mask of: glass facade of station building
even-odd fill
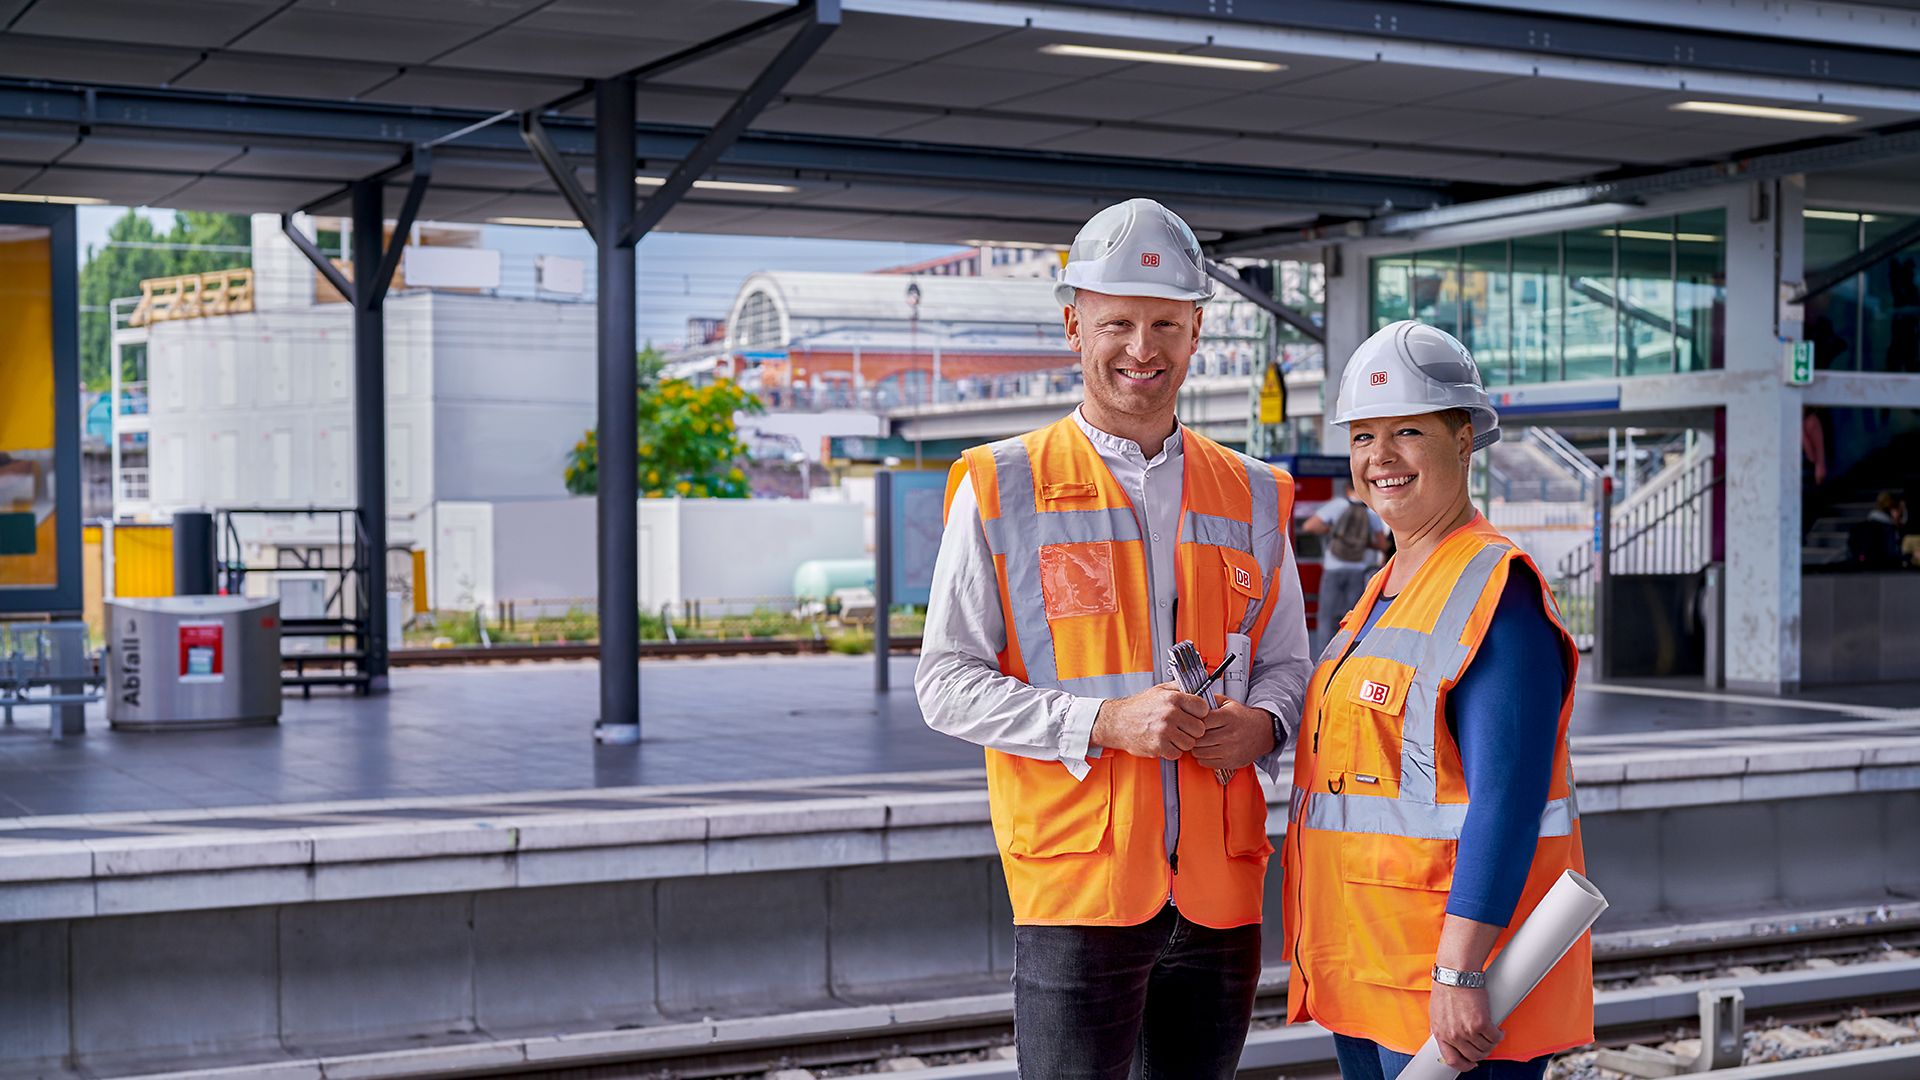
[[[1706,370],[1722,366],[1726,272],[1725,211],[1715,210],[1640,219],[1603,227],[1538,234],[1464,246],[1446,247],[1372,260],[1371,305],[1374,329],[1399,319],[1417,319],[1456,334],[1473,354],[1490,386]]]
[[[1847,279],[1806,303],[1804,336],[1814,344],[1816,368],[1843,371],[1920,372],[1920,245],[1911,247]],[[1810,209],[1805,212],[1805,264],[1809,269],[1830,266],[1875,244],[1913,222],[1914,216],[1834,209]]]
[[[1371,315],[1374,328],[1409,317],[1452,331],[1472,350],[1490,386],[1709,370],[1723,366],[1726,259],[1726,212],[1716,209],[1376,258],[1371,263]],[[1807,301],[1804,323],[1820,369],[1883,372],[1920,372],[1920,244]],[[1804,213],[1804,263],[1809,270],[1833,264],[1880,241],[1915,220],[1909,215],[1811,208]]]

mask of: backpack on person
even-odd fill
[[[1373,532],[1370,511],[1364,504],[1356,500],[1349,500],[1346,510],[1340,516],[1329,532],[1329,551],[1336,558],[1349,563],[1364,563],[1372,549]]]

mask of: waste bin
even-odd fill
[[[211,727],[277,722],[281,709],[280,609],[276,598],[217,596],[175,596],[108,601],[106,715],[112,727],[140,729]]]

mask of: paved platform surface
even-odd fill
[[[407,670],[395,673],[391,694],[366,699],[331,693],[287,697],[282,722],[273,727],[187,732],[114,732],[97,706],[90,711],[88,735],[57,742],[46,736],[44,710],[24,710],[10,729],[0,729],[0,818],[151,811],[645,786],[740,783],[978,768],[979,750],[926,729],[910,690],[914,657],[895,657],[891,693],[873,692],[871,657],[779,657],[656,662],[642,666],[640,702],[646,737],[639,748],[600,748],[589,737],[597,702],[597,671],[592,663]],[[1640,735],[1679,749],[1674,733],[1760,727],[1800,727],[1818,743],[1818,726],[1920,718],[1920,683],[1784,699],[1706,694],[1690,682],[1583,687],[1576,699],[1575,740],[1630,744]]]

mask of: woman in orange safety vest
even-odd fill
[[[1353,484],[1392,531],[1398,552],[1373,578],[1326,648],[1310,683],[1298,739],[1284,863],[1284,944],[1290,961],[1289,1020],[1313,1019],[1334,1033],[1344,1080],[1379,1080],[1396,1075],[1432,1034],[1448,1064],[1476,1080],[1539,1080],[1552,1054],[1592,1040],[1591,947],[1585,936],[1503,1023],[1495,1026],[1484,987],[1487,966],[1563,871],[1585,869],[1566,741],[1578,655],[1535,564],[1475,511],[1466,492],[1471,453],[1499,439],[1498,422],[1467,349],[1441,330],[1405,320],[1382,329],[1357,350],[1343,374],[1334,419],[1348,429]]]

